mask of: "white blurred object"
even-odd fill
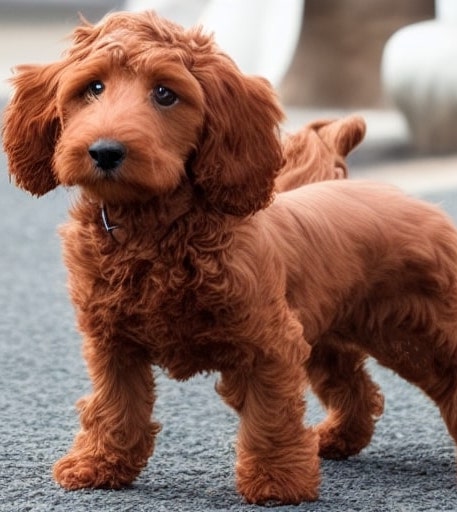
[[[457,151],[457,65],[457,0],[436,0],[437,19],[413,24],[399,30],[389,39],[384,49],[382,64],[382,78],[385,90],[408,121],[414,144],[422,151],[433,152],[444,152]]]
[[[202,24],[207,32],[214,32],[216,42],[238,65],[243,72],[265,76],[274,86],[278,86],[291,63],[300,34],[305,0],[154,0],[126,0],[125,9],[133,11],[151,9],[168,18],[188,27],[196,23]]]
[[[186,27],[189,27],[197,23],[200,15],[204,7],[211,0],[126,0],[124,4],[124,8],[129,11],[155,10],[160,15],[178,23]]]
[[[457,0],[436,0],[435,2],[436,18],[445,21],[453,21],[453,22],[457,21]]]
[[[215,38],[220,47],[233,58],[243,72],[264,76],[275,86],[279,85],[292,60],[301,30],[305,0],[211,0],[207,5],[199,21],[208,30],[214,32]]]

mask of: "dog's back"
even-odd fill
[[[310,185],[279,195],[271,208],[264,212],[272,227],[271,234],[285,257],[288,274],[288,294],[291,305],[300,310],[308,339],[312,340],[375,294],[393,300],[415,292],[426,295],[429,299],[441,297],[456,287],[457,271],[457,235],[450,219],[437,207],[410,197],[393,187],[376,183],[351,181],[344,180]]]

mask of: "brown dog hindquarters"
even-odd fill
[[[299,313],[305,337],[312,346],[311,356],[306,366],[312,386],[330,413],[328,417],[318,428],[321,454],[333,458],[347,457],[361,450],[370,441],[376,417],[382,413],[382,396],[362,367],[366,355],[370,355],[422,390],[437,403],[452,437],[457,441],[455,376],[457,369],[457,237],[453,223],[437,208],[406,196],[396,189],[384,185],[359,182],[341,181],[310,185],[281,195],[267,211],[259,213],[259,217],[268,217],[268,224],[272,226],[270,234],[284,256],[288,271],[288,298],[290,306]]]

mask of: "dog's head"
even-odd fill
[[[108,202],[138,201],[170,193],[184,180],[189,180],[209,206],[235,215],[246,215],[268,204],[274,187],[274,179],[282,162],[282,151],[278,135],[278,125],[283,115],[271,87],[263,78],[245,76],[200,28],[186,30],[149,12],[111,14],[95,26],[86,23],[74,31],[73,44],[61,61],[42,66],[19,66],[13,82],[16,91],[5,112],[3,135],[4,148],[9,160],[9,169],[17,185],[36,195],[42,195],[59,185],[81,187],[95,197]]]

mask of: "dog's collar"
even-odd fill
[[[113,239],[113,240],[118,241],[115,236],[113,232],[121,226],[115,225],[111,225],[111,224],[108,217],[105,204],[101,204],[101,217],[103,226],[106,231]]]

